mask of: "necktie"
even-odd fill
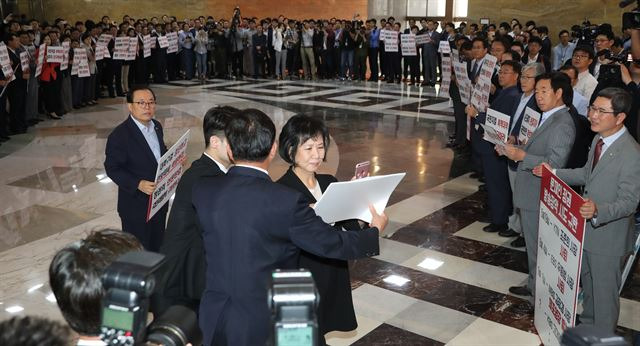
[[[478,67],[478,63],[479,62],[475,61],[474,62],[471,74],[472,74],[472,82],[474,78],[475,79],[476,76],[478,71],[477,72]]]
[[[594,153],[594,158],[593,160],[592,171],[594,170],[600,158],[602,151],[602,150],[604,143],[602,138],[600,138],[597,143],[596,146]]]

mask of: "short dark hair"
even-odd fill
[[[520,54],[517,52],[513,50],[508,50],[510,51],[505,52],[511,54],[513,62],[514,61],[520,62],[522,58]]]
[[[483,45],[484,49],[489,49],[488,41],[480,37],[476,37],[470,42],[472,42],[472,46],[475,42],[481,42]]]
[[[564,64],[566,65],[562,65],[559,69],[559,71],[569,71],[569,70],[573,71],[576,79],[578,78],[579,73],[578,69],[574,66],[570,64]]]
[[[56,253],[49,267],[49,283],[64,318],[72,329],[82,335],[96,335],[100,334],[102,299],[105,293],[101,280],[104,269],[121,255],[129,251],[142,250],[140,243],[133,235],[117,230],[106,229],[90,233],[85,239],[68,245]]]
[[[328,129],[322,120],[305,115],[295,115],[287,121],[282,130],[279,137],[279,154],[282,159],[291,165],[295,166],[295,154],[299,146],[308,140],[319,136],[322,138],[325,149],[325,155],[322,160],[326,162],[326,157],[330,141]]]
[[[538,33],[543,34],[548,34],[549,31],[547,26],[540,26],[536,28],[538,32]]]
[[[603,35],[604,36],[609,40],[614,40],[615,36],[612,31],[608,30],[602,30],[597,33],[597,36]]]
[[[520,75],[521,73],[522,66],[521,66],[520,62],[512,60],[506,60],[508,61],[504,61],[501,63],[501,67],[508,66],[510,66],[516,74]]]
[[[593,49],[590,45],[582,44],[577,46],[576,46],[573,52],[574,56],[575,54],[575,53],[580,51],[588,54],[589,58],[593,60],[595,56],[594,50]]]
[[[255,109],[245,109],[232,118],[227,125],[225,129],[225,134],[232,152],[234,161],[262,162],[267,158],[275,140],[275,126],[273,122],[266,114],[259,110]]]
[[[539,37],[533,36],[529,38],[528,44],[531,45],[533,43],[537,43],[541,48],[542,46],[542,39]]]
[[[515,40],[514,40],[511,45],[511,49],[512,48],[515,46],[517,46],[521,48],[524,53],[524,44],[522,42]]]
[[[13,40],[13,39],[19,37],[16,34],[12,33],[6,33],[5,36],[4,43],[8,45],[9,42]]]
[[[494,41],[490,44],[498,43],[503,45],[505,52],[509,51],[511,47],[509,40],[503,37],[498,37],[494,39]]]
[[[134,85],[134,87],[133,85],[128,93],[127,92],[126,99],[127,103],[131,103],[135,102],[133,101],[134,95],[136,91],[148,90],[153,95],[154,101],[156,98],[154,91],[147,85]]]
[[[609,87],[599,91],[596,97],[602,97],[610,100],[612,107],[613,111],[617,114],[622,113],[629,114],[631,107],[633,101],[631,96],[628,92],[623,89],[615,87]]]
[[[203,121],[203,131],[205,143],[205,146],[208,147],[210,143],[210,137],[213,136],[224,137],[224,131],[230,119],[240,111],[239,109],[229,106],[220,106],[211,108],[205,113]]]
[[[571,107],[573,99],[573,89],[571,85],[571,81],[569,77],[565,74],[561,72],[552,72],[548,73],[545,73],[536,77],[536,84],[542,80],[549,80],[554,93],[559,89],[562,89],[562,94],[563,102],[566,106]]]
[[[569,35],[570,34],[568,30],[564,29],[559,32],[558,37],[561,37],[564,33],[565,35],[565,33]]]
[[[66,346],[70,345],[72,340],[70,331],[68,327],[56,321],[52,321],[45,318],[34,316],[17,316],[7,320],[0,322],[0,344],[6,346],[38,346],[42,345],[53,346]]]

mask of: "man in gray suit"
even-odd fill
[[[586,165],[576,169],[556,169],[555,174],[569,185],[584,185],[584,195],[585,201],[580,210],[581,216],[588,220],[583,248],[581,279],[584,294],[583,311],[580,319],[583,324],[590,324],[605,331],[613,331],[617,324],[620,306],[618,294],[621,286],[621,274],[626,256],[631,250],[633,242],[634,214],[640,198],[640,147],[624,126],[624,122],[632,102],[631,96],[621,88],[606,88],[599,92],[589,110],[589,118],[592,130],[598,133],[593,140]],[[543,165],[550,169],[555,166],[546,162],[534,169],[534,173],[540,176]]]
[[[532,173],[533,168],[544,162],[549,162],[555,167],[565,167],[575,138],[575,127],[567,106],[572,104],[573,92],[568,76],[555,72],[540,75],[536,78],[535,99],[542,113],[539,125],[528,142],[522,148],[507,144],[504,148],[496,147],[497,152],[518,163],[514,192],[514,205],[519,213],[526,245],[529,269],[528,281],[526,285],[510,287],[509,291],[514,294],[526,296],[530,296],[530,303],[533,302],[535,286],[538,234],[539,200],[541,183],[541,179]],[[522,311],[530,312],[533,308],[529,304],[521,307]]]

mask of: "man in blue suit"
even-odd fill
[[[149,87],[139,86],[131,89],[127,96],[127,101],[130,114],[125,121],[118,125],[108,137],[105,152],[106,156],[104,164],[107,175],[118,185],[118,212],[122,221],[122,230],[136,236],[147,251],[159,251],[162,242],[166,219],[167,205],[158,211],[147,223],[146,218],[150,195],[155,189],[155,176],[159,159],[167,150],[163,140],[163,134],[161,124],[154,119],[156,101],[154,92]]]
[[[266,170],[277,153],[276,133],[274,124],[268,116],[258,110],[248,109],[232,118],[225,129],[229,156],[236,164],[223,176],[201,178],[193,187],[193,202],[202,229],[206,260],[206,288],[201,300],[199,319],[205,345],[265,345],[270,334],[270,313],[267,302],[267,287],[271,272],[277,268],[288,269],[295,268],[300,249],[322,257],[345,259],[353,259],[374,256],[379,253],[379,232],[385,228],[388,220],[384,213],[379,214],[370,206],[373,219],[369,228],[359,231],[337,231],[321,220],[309,206],[302,194],[285,186],[272,182]]]

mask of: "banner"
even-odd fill
[[[149,35],[145,35],[143,38],[143,57],[146,58],[150,56],[151,56],[152,40],[151,36]]]
[[[5,79],[9,80],[13,80],[14,78],[14,71],[11,65],[11,62],[7,46],[2,42],[0,42],[0,65]]]
[[[538,237],[538,247],[535,294],[535,308],[534,323],[543,344],[548,345],[558,345],[562,334],[565,329],[574,326],[576,313],[585,226],[585,219],[581,217],[579,210],[584,201],[582,197],[556,176],[549,170],[543,167],[540,196],[540,207]]]
[[[167,53],[174,53],[178,52],[178,38],[177,33],[173,32],[169,32],[171,33],[167,33],[166,37],[167,37],[169,44],[167,51]]]
[[[37,60],[37,64],[35,77],[38,77],[41,73],[45,55],[46,53],[46,43],[45,45],[44,43],[39,46]]]
[[[60,46],[48,46],[47,51],[47,62],[52,63],[62,63],[64,59],[64,47]]]
[[[541,113],[535,111],[529,107],[526,107],[519,134],[518,139],[518,144],[526,144],[531,137],[538,126],[540,121]]]
[[[167,48],[169,45],[169,41],[167,37],[168,36],[159,36],[158,39],[158,44],[160,48]]]
[[[446,97],[450,97],[449,92],[451,80],[452,72],[452,59],[450,55],[446,55],[443,53],[441,53],[441,62],[442,60],[441,69],[441,81],[439,90],[438,95],[442,98],[444,94]]]
[[[421,35],[417,35],[416,38],[416,43],[417,45],[421,45],[429,43],[431,43],[431,37],[427,34],[423,34]]]
[[[491,55],[487,54],[484,58],[477,81],[474,87],[471,98],[471,104],[480,112],[484,112],[487,108],[489,104],[489,98],[491,86],[491,81],[495,67],[497,62],[497,58]]]
[[[115,39],[114,50],[113,59],[116,60],[125,60],[127,56],[127,53],[129,49],[129,37],[116,37]]]
[[[416,36],[413,34],[401,34],[401,47],[402,55],[405,56],[417,56],[417,51],[415,39]]]
[[[493,144],[502,145],[506,143],[508,138],[509,132],[510,116],[492,109],[488,108],[486,112],[485,122],[483,127],[485,130],[484,134],[483,139]]]
[[[155,179],[156,188],[149,197],[148,211],[146,220],[149,221],[170,199],[174,194],[183,171],[183,164],[186,160],[187,156],[186,151],[189,138],[190,129],[159,159]]]
[[[70,46],[70,42],[66,41],[61,43],[64,49],[63,58],[63,62],[62,62],[60,67],[61,71],[67,70],[69,65],[69,58]]]
[[[136,59],[136,55],[138,47],[138,38],[136,37],[129,37],[129,43],[126,56],[126,61],[131,61]]]

